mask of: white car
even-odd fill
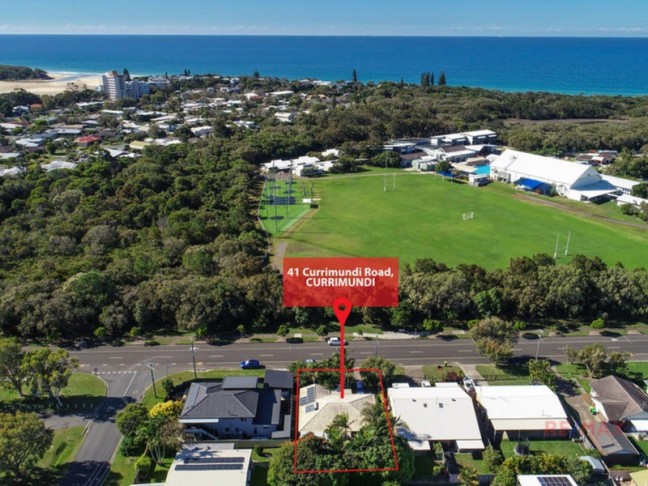
[[[341,341],[339,337],[332,337],[328,340],[328,344],[331,346],[340,346],[342,342]],[[345,339],[344,344],[346,347],[349,343]]]
[[[427,380],[423,380],[421,383],[421,387],[432,387],[432,386],[431,382]]]

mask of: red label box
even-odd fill
[[[398,306],[398,289],[399,281],[398,266],[399,262],[398,258],[350,258],[337,257],[333,258],[285,258],[283,262],[283,304],[287,307],[330,307],[337,298],[343,297],[349,300],[353,307],[391,307]]]

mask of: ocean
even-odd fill
[[[478,87],[508,91],[546,91],[573,94],[648,95],[648,38],[595,38],[431,37],[241,36],[172,36],[0,35],[0,64],[23,65],[59,72],[96,73],[127,68],[134,75],[157,74],[178,74],[187,69],[196,74],[249,75],[257,70],[261,75],[294,79],[313,78],[330,81],[350,80],[355,69],[360,82],[394,81],[419,82],[422,71],[433,72],[437,81],[441,71],[445,72],[448,85]]]

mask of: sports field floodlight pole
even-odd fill
[[[197,348],[194,346],[195,338],[196,337],[192,337],[191,340],[191,347],[190,349],[192,353],[193,367],[194,375],[194,379],[197,379],[197,375],[196,362],[195,352]]]
[[[146,363],[146,366],[149,368],[151,376],[153,390],[154,392],[154,397],[157,398],[157,394],[156,387],[155,383],[154,370],[157,365],[157,363]]]
[[[273,200],[274,211],[275,229],[275,233],[279,232],[278,231],[278,218],[277,211],[276,190],[277,186],[276,181],[277,179],[275,174],[275,180],[273,181],[272,190],[273,196],[272,200]]]

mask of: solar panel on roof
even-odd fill
[[[572,484],[567,477],[558,477],[546,476],[542,476],[537,478],[539,483],[543,486],[572,486]]]
[[[211,464],[226,463],[243,463],[246,459],[242,457],[204,457],[206,458],[197,457],[195,458],[190,458],[185,461],[185,463]]]
[[[309,403],[310,403],[309,397],[305,396],[306,397],[301,397],[299,401],[299,405],[302,406],[306,405]]]
[[[305,412],[310,413],[308,412],[312,412],[316,410],[316,408],[315,404],[310,404],[305,407]]]
[[[176,465],[175,469],[181,471],[200,471],[223,470],[243,470],[243,464],[232,463],[230,464],[204,464],[186,465],[182,464]]]
[[[311,387],[307,389],[307,397],[308,397],[313,400],[315,399],[315,395],[316,395],[315,391],[315,387]]]

